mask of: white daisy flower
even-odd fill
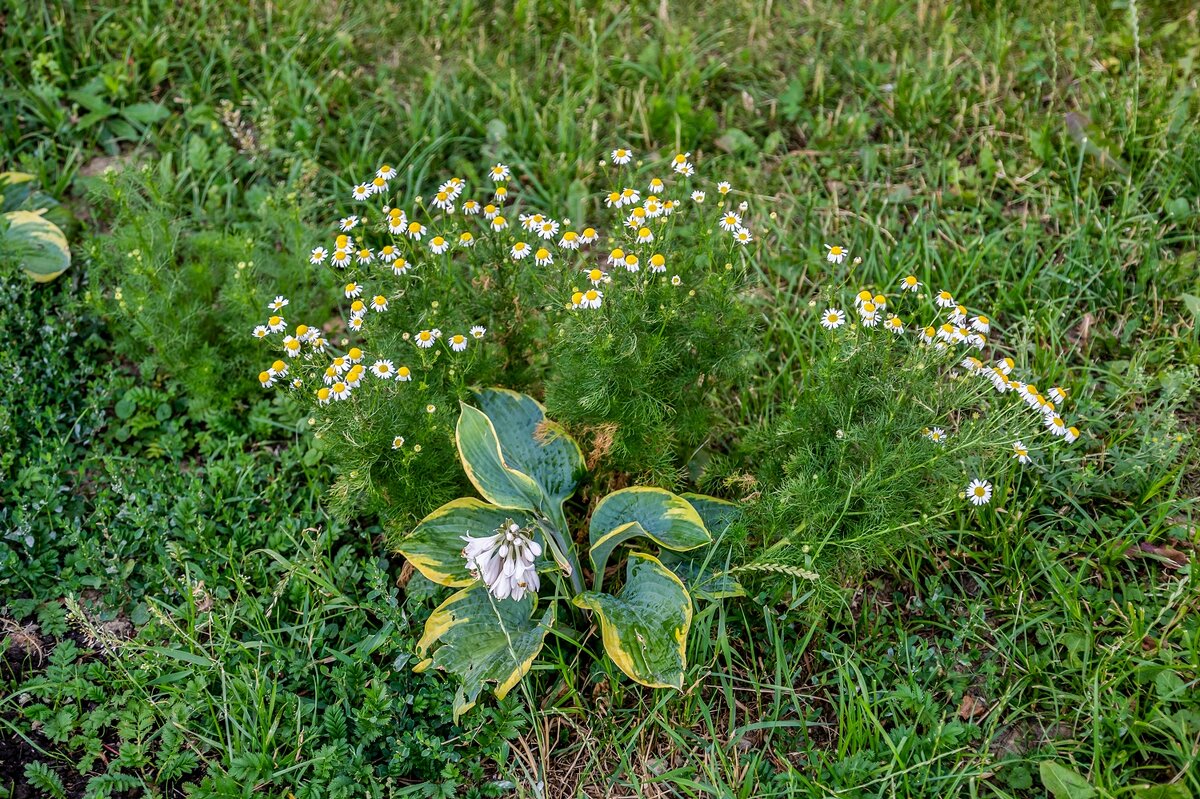
[[[968,500],[974,505],[981,506],[989,503],[992,497],[993,488],[991,483],[977,478],[972,480],[967,487],[966,494]]]
[[[585,308],[593,309],[597,309],[601,306],[603,298],[603,293],[595,288],[584,292],[580,305]]]
[[[373,192],[371,188],[368,184],[358,184],[353,187],[352,192],[352,199],[356,201],[364,201],[370,197]]]
[[[412,372],[410,368],[406,366],[399,366],[396,371],[396,375],[395,379],[400,382],[410,382],[412,379]]]
[[[257,325],[253,330],[252,335],[257,338],[261,339],[267,337],[270,332],[265,325]]]
[[[844,325],[846,317],[845,312],[839,309],[830,307],[826,309],[822,316],[821,325],[827,329],[836,329]]]
[[[270,317],[267,323],[267,326],[270,331],[275,333],[282,332],[287,326],[286,321],[281,316],[275,315]]]
[[[627,164],[632,160],[633,156],[632,151],[626,148],[616,148],[611,153],[611,158],[614,164],[621,165]]]
[[[530,255],[533,251],[529,244],[523,242],[515,242],[510,249],[510,256],[515,260],[520,260]]]
[[[339,228],[342,232],[347,232],[353,229],[358,223],[358,216],[352,215],[347,217],[340,219],[338,224]]]
[[[383,312],[387,310],[388,306],[388,299],[383,295],[376,295],[371,302],[371,309],[376,312]]]
[[[392,449],[395,450],[401,449],[404,446],[405,440],[404,436],[395,436],[392,442]]]
[[[543,247],[536,251],[534,256],[536,265],[545,266],[553,264],[553,257],[549,250]]]
[[[390,380],[395,377],[395,367],[392,361],[384,359],[376,361],[371,367],[371,372],[377,377],[383,379]]]
[[[900,290],[902,291],[917,292],[922,285],[914,275],[908,275],[900,281]]]
[[[1028,448],[1019,440],[1012,443],[1013,457],[1022,465],[1028,464],[1032,462]]]
[[[935,444],[944,444],[947,437],[943,428],[935,427],[926,432],[926,437]]]
[[[468,345],[467,338],[461,334],[455,334],[449,337],[449,343],[452,350],[456,352],[462,352],[466,350]]]
[[[744,246],[754,240],[749,229],[744,227],[739,227],[734,233],[734,241],[740,245]]]
[[[943,290],[938,292],[935,298],[935,301],[938,306],[942,308],[951,308],[957,305],[952,296],[948,291]]]
[[[486,328],[479,325],[477,325],[470,328],[470,335],[477,340],[481,340],[484,336],[486,332]]]
[[[268,304],[268,310],[278,311],[289,304],[289,301],[284,297],[280,295],[275,297],[275,299]]]
[[[705,191],[696,190],[691,193],[691,198],[696,204],[701,204],[705,201],[706,195]]]
[[[494,182],[507,181],[511,175],[510,167],[502,163],[497,163],[490,169],[489,174],[490,179]]]
[[[848,251],[839,245],[830,246],[826,243],[827,254],[826,258],[829,263],[842,264],[848,255]]]
[[[324,262],[328,255],[328,251],[323,247],[318,246],[312,249],[309,260],[311,264],[318,265]]]
[[[723,196],[729,193],[731,189],[731,184],[727,181],[718,182],[717,187],[718,192]]]
[[[439,255],[444,254],[449,249],[450,245],[448,241],[441,236],[434,236],[430,242],[430,248],[433,253]]]
[[[414,343],[420,348],[427,349],[432,347],[436,341],[436,336],[429,330],[422,330],[414,336]]]
[[[721,229],[727,232],[734,232],[741,226],[742,220],[741,216],[732,212],[728,212],[721,217],[718,223]]]

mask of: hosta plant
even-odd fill
[[[455,499],[431,513],[397,543],[399,551],[429,580],[458,590],[433,611],[418,646],[418,671],[432,667],[456,674],[462,681],[454,709],[458,716],[470,709],[488,683],[501,698],[526,675],[553,627],[576,609],[595,614],[607,654],[628,677],[646,686],[682,688],[693,603],[741,593],[719,544],[738,507],[716,498],[649,487],[626,487],[598,501],[588,520],[586,554],[578,549],[563,506],[586,472],[579,445],[530,396],[495,388],[472,392],[472,402],[461,403],[455,438],[463,469],[480,496]],[[620,550],[631,546],[620,569]]]

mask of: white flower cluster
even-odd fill
[[[480,538],[467,535],[460,537],[467,543],[462,552],[469,572],[475,577],[482,580],[496,599],[510,598],[519,602],[527,593],[536,593],[540,585],[535,563],[543,548],[517,524],[509,520],[492,535]]]

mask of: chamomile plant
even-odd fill
[[[458,498],[438,508],[396,541],[396,547],[428,580],[457,590],[431,614],[418,645],[418,671],[434,668],[456,675],[460,681],[454,708],[456,718],[470,709],[489,685],[501,699],[526,675],[553,629],[573,614],[588,612],[599,625],[606,655],[632,680],[650,687],[683,689],[688,634],[696,602],[737,595],[742,589],[729,571],[729,548],[724,536],[739,508],[717,498],[650,487],[625,487],[604,497],[591,509],[583,552],[564,506],[586,471],[582,450],[560,425],[547,419],[543,407],[529,396],[502,389],[485,389],[461,404],[454,437],[464,472],[480,496]]]
[[[738,291],[754,242],[748,203],[725,204],[730,184],[720,181],[708,204],[689,152],[650,167],[620,147],[587,178],[602,186],[584,205],[585,219],[533,205],[508,163],[489,167],[481,189],[453,176],[426,194],[407,199],[396,187],[404,181],[399,170],[387,163],[348,190],[348,207],[307,255],[311,265],[337,281],[344,305],[332,321],[306,319],[283,292],[267,300],[261,323],[248,332],[274,349],[256,375],[263,388],[289,391],[311,405],[310,420],[338,472],[332,496],[341,507],[420,516],[463,486],[454,462],[454,414],[473,386],[497,383],[516,389],[543,384],[552,414],[586,438],[589,462],[665,484],[675,484],[685,456],[702,441],[711,420],[711,385],[734,374],[750,317]]]
[[[927,292],[916,277],[908,274],[886,289],[863,289],[848,297],[834,291],[813,307],[819,331],[803,385],[792,401],[773,410],[771,419],[745,438],[739,454],[709,475],[712,483],[750,487],[755,491],[742,520],[758,545],[738,573],[790,574],[809,590],[829,599],[845,576],[861,573],[914,539],[957,527],[979,513],[1021,513],[1020,491],[1050,462],[1063,458],[1082,433],[1069,413],[1068,390],[1047,384],[1017,362],[997,341],[994,323],[986,314],[962,304],[947,291]],[[835,263],[846,251],[830,245],[827,258]]]

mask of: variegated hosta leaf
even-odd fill
[[[461,411],[456,430],[456,441],[466,474],[472,483],[484,498],[501,507],[535,510],[545,503],[541,489],[533,478],[512,466],[503,455],[497,432],[491,421],[483,411],[460,402]]]
[[[589,529],[589,553],[594,572],[593,585],[597,591],[602,586],[603,574],[609,555],[617,546],[635,537],[648,537],[660,546],[674,551],[686,551],[698,548],[710,542],[711,538],[702,518],[688,501],[664,489],[649,487],[631,487],[614,492],[605,497],[596,507],[591,517]]]
[[[40,214],[28,211],[11,211],[3,215],[5,221],[0,232],[4,240],[0,247],[0,251],[13,255],[23,271],[36,282],[49,282],[66,270],[71,265],[71,253],[64,233],[59,227]]]
[[[744,595],[744,588],[729,571],[729,549],[716,544],[712,547],[701,548],[682,553],[665,550],[659,556],[662,563],[680,578],[693,596],[708,600],[713,600]],[[681,494],[697,511],[714,539],[719,544],[725,531],[741,512],[740,507],[734,503],[709,496],[691,493]]]
[[[503,698],[528,671],[543,646],[546,635],[555,623],[555,606],[552,602],[538,619],[533,618],[536,596],[530,593],[521,600],[496,600],[481,583],[458,591],[439,606],[426,622],[425,631],[417,646],[417,653],[422,659],[413,670],[420,672],[432,667],[455,674],[462,680],[453,707],[455,721],[473,706],[486,685],[493,684],[496,697]],[[427,658],[428,650],[436,641],[441,643]]]
[[[605,651],[624,673],[637,682],[650,687],[672,687],[681,690],[686,662],[686,643],[692,617],[692,600],[680,579],[653,556],[634,552],[628,557],[625,584],[618,596],[595,591],[579,594],[573,601],[577,606],[593,610],[599,616]]]
[[[500,508],[473,498],[462,498],[447,503],[431,513],[397,543],[396,549],[429,580],[445,586],[462,587],[471,584],[476,580],[468,573],[462,551],[465,543],[461,537],[468,534],[477,537],[489,536],[510,519],[523,527],[532,524],[533,514],[518,509]]]
[[[572,495],[584,470],[583,455],[578,445],[561,426],[546,419],[544,408],[534,398],[507,389],[490,388],[475,392],[479,407],[492,423],[497,435],[504,460],[509,466],[533,478],[545,498],[545,507],[541,508],[560,531],[566,532],[566,523],[562,510],[562,503]]]

